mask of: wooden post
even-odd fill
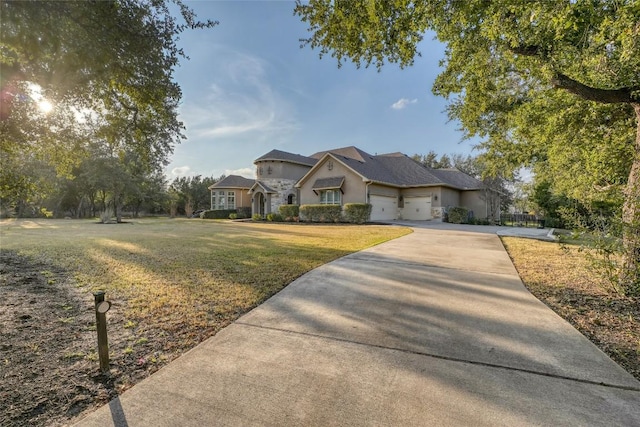
[[[110,303],[105,301],[104,302],[105,292],[103,291],[99,291],[94,293],[96,317],[97,334],[98,342],[98,352],[101,372],[105,373],[109,371],[109,358],[108,343],[106,321],[106,313],[110,307]]]

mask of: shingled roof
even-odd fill
[[[476,190],[484,188],[484,184],[480,181],[455,168],[446,168],[444,169],[433,169],[432,171],[442,180],[459,189],[466,190]]]
[[[229,188],[248,189],[252,187],[255,182],[255,180],[236,175],[229,175],[224,178],[208,187],[208,189],[221,188]]]
[[[439,170],[426,167],[400,152],[378,155],[371,155],[355,147],[345,147],[347,148],[316,153],[311,157],[322,156],[329,154],[359,174],[365,179],[377,182],[400,187],[441,186],[446,186],[462,190],[473,190],[483,188],[483,184],[474,178],[456,169],[447,169]]]
[[[329,154],[344,164],[367,180],[399,187],[446,186],[461,190],[474,190],[483,188],[483,184],[476,179],[456,169],[434,169],[426,167],[402,153],[397,152],[379,155],[372,155],[354,146],[340,148],[317,152],[308,157],[278,150],[273,150],[255,160],[254,164],[261,161],[284,161],[313,167],[321,159]]]
[[[284,161],[301,164],[303,165],[312,166],[316,164],[318,159],[313,158],[291,153],[286,152],[274,149],[255,160],[254,164],[261,161]]]
[[[346,147],[323,151],[312,154],[310,157],[318,160],[322,158],[325,154],[330,153],[362,162],[366,162],[368,160],[373,158],[373,156],[361,150],[354,146]]]

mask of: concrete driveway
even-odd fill
[[[496,235],[433,227],[415,228],[412,234],[338,260],[311,271],[259,307],[80,422],[79,426],[367,426],[471,425],[476,426],[573,425],[640,426],[640,383],[526,290]]]

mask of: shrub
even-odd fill
[[[372,208],[372,204],[362,203],[349,203],[344,205],[344,216],[347,222],[359,224],[363,224],[369,220]]]
[[[238,218],[238,214],[236,213],[232,213],[230,214],[229,215],[229,219],[234,220]]]
[[[300,207],[297,205],[280,205],[279,208],[280,215],[287,221],[293,221],[296,219],[295,218],[299,217]]]
[[[239,219],[244,218],[251,218],[252,216],[252,211],[251,207],[238,207],[236,210],[237,214]]]
[[[262,215],[257,213],[252,215],[252,220],[255,221],[262,221],[263,219]]]
[[[41,209],[40,207],[40,215],[43,217],[48,218],[52,218],[53,216],[53,212],[46,209],[47,208],[42,207]]]
[[[227,209],[225,210],[207,210],[201,213],[200,217],[204,219],[225,219],[229,218],[229,215],[236,212],[235,210],[231,209]]]
[[[311,205],[304,205],[300,206],[300,218],[305,221],[316,222],[339,222],[342,218],[342,209],[340,205],[325,205],[313,204]]]
[[[469,210],[465,208],[461,207],[453,207],[448,209],[448,222],[456,224],[464,224],[468,223],[469,219]]]
[[[266,215],[266,217],[267,221],[276,222],[282,222],[283,220],[283,216],[277,213],[270,213]]]

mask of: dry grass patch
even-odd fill
[[[8,308],[1,314],[3,341],[1,347],[0,410],[11,425],[53,425],[64,423],[91,407],[106,402],[259,304],[305,272],[337,258],[411,232],[406,228],[377,226],[238,223],[204,220],[144,219],[125,224],[98,224],[94,221],[45,220],[0,222],[2,258],[0,297]],[[104,289],[113,305],[107,316],[112,374],[107,377],[98,374],[92,291]]]
[[[562,246],[556,243],[510,237],[503,237],[502,240],[523,282],[533,294],[571,324],[635,377],[640,379],[640,299],[621,296],[609,290],[606,280],[593,273],[584,253],[576,246]]]

